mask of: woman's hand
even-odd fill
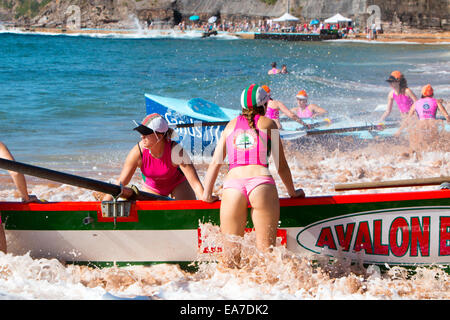
[[[219,197],[217,196],[215,196],[211,194],[204,194],[202,198],[202,201],[209,203],[212,203],[219,200]]]
[[[306,196],[304,191],[302,190],[304,189],[296,189],[293,194],[289,194],[290,197],[293,198],[304,198]]]

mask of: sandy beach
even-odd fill
[[[377,38],[373,40],[369,40],[366,33],[352,34],[341,40],[356,40],[372,42],[372,41],[385,42],[397,42],[401,41],[406,42],[427,44],[434,43],[450,43],[450,32],[412,31],[401,33],[385,33],[377,35]],[[162,34],[172,32],[182,32],[176,29],[150,30],[110,29],[112,30],[104,29],[76,29],[54,28],[44,28],[33,27],[29,28],[22,28],[14,29],[23,32],[33,32],[55,34],[130,34],[152,32],[161,32]],[[254,32],[239,33],[229,32],[229,35],[231,35],[246,39],[253,39]],[[203,32],[199,29],[194,31]]]

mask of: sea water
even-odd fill
[[[390,89],[385,80],[394,69],[405,73],[410,88],[419,96],[421,87],[430,82],[437,98],[450,99],[450,45],[390,44],[362,42],[291,42],[260,40],[243,40],[230,36],[203,39],[193,34],[183,36],[164,33],[139,34],[55,35],[1,32],[0,38],[0,140],[5,143],[18,161],[110,182],[118,176],[127,153],[139,139],[132,120],[140,121],[145,115],[145,93],[183,99],[200,97],[224,107],[238,109],[242,90],[251,83],[266,84],[271,88],[272,96],[290,108],[295,107],[295,94],[303,88],[308,92],[309,100],[328,110],[330,118],[346,118],[349,125],[355,119],[377,124]],[[195,273],[187,273],[175,265],[98,269],[64,265],[54,260],[0,254],[0,299],[108,299],[112,297],[148,297],[154,299],[450,299],[448,275],[439,269],[420,269],[412,278],[404,268],[393,267],[383,274],[376,265],[368,268],[342,263],[328,267],[317,268],[306,258],[293,255],[281,247],[263,258],[254,250],[254,239],[244,238],[241,243],[248,248],[248,262],[238,271],[224,269],[214,264],[207,264]],[[307,196],[335,194],[333,187],[337,183],[449,176],[450,137],[443,133],[435,147],[427,150],[412,150],[407,137],[358,141],[350,137],[327,139],[306,138],[284,144],[296,187],[304,189]],[[96,201],[96,194],[90,191],[27,176],[29,191],[48,201]],[[0,171],[0,199],[18,201],[18,195],[8,174]],[[289,75],[266,75],[272,62],[287,65]],[[282,183],[274,171],[281,197],[288,195]],[[207,164],[197,164],[200,179],[204,178]],[[211,233],[217,232],[217,226],[203,225]],[[389,191],[414,190],[419,188],[389,189]],[[140,183],[137,172],[132,181]],[[393,117],[399,114],[394,105]],[[224,177],[219,175],[218,186]]]

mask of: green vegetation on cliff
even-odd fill
[[[21,17],[32,17],[36,16],[43,7],[48,4],[52,0],[43,0],[39,1],[35,0],[0,0],[0,6],[7,9],[15,11],[15,18],[17,19]]]

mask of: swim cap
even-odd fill
[[[393,71],[390,75],[388,79],[385,81],[389,82],[393,82],[400,81],[400,80],[403,76],[401,72],[399,71]]]
[[[307,96],[308,98],[306,91],[304,90],[302,90],[298,92],[296,96],[297,99],[307,99]]]
[[[430,97],[433,96],[434,92],[433,89],[430,84],[428,84],[422,88],[422,96],[426,97]]]
[[[147,115],[142,121],[142,123],[133,129],[144,135],[152,134],[154,132],[165,133],[169,129],[167,121],[160,115],[156,113],[152,113],[154,114]]]
[[[264,85],[260,86],[268,93],[272,92],[271,91],[270,88],[266,85]]]
[[[241,105],[243,109],[251,109],[258,106],[263,106],[269,99],[270,98],[268,93],[261,87],[255,84],[252,84],[245,89],[244,89],[241,95]]]

